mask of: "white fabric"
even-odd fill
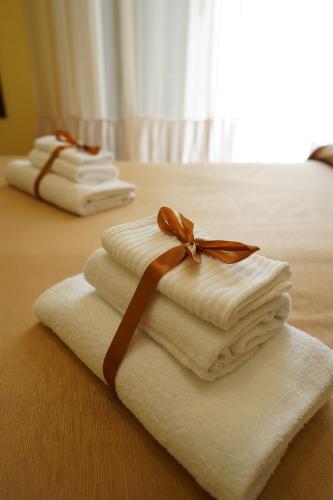
[[[120,399],[158,441],[180,462],[211,495],[222,500],[253,500],[263,488],[295,434],[329,398],[333,382],[333,352],[316,339],[290,326],[286,326],[281,333],[270,340],[243,366],[215,382],[205,382],[182,366],[160,346],[143,333],[137,332],[116,376],[116,390]],[[34,310],[40,321],[53,330],[96,375],[103,380],[102,367],[104,356],[120,320],[119,313],[99,297],[80,274],[54,286],[40,297],[34,305]]]
[[[201,264],[197,265],[189,258],[162,277],[157,288],[160,292],[176,302],[181,306],[201,318],[224,330],[228,329],[249,312],[256,309],[261,305],[279,296],[291,287],[289,265],[285,262],[276,261],[257,254],[253,255],[238,263],[230,265],[222,263],[216,259],[203,255]],[[102,238],[102,242],[105,249],[115,260],[138,276],[142,275],[146,267],[158,256],[173,247],[180,244],[179,240],[175,237],[162,233],[158,227],[155,216],[124,224],[114,226],[104,231]],[[207,239],[212,239],[199,229],[195,227],[195,236]]]
[[[88,152],[82,151],[74,147],[72,148],[65,149],[60,153],[59,157],[63,160],[77,166],[96,165],[112,160],[113,156],[112,152],[101,150],[98,154],[94,155],[89,154]],[[34,142],[34,147],[43,151],[50,154],[59,146],[64,146],[66,143],[57,139],[54,135],[50,135],[37,138]]]
[[[142,0],[138,6],[135,0],[93,0],[51,0],[42,3],[37,0],[31,0],[26,7],[31,42],[39,109],[40,133],[53,132],[55,128],[65,128],[86,142],[102,144],[105,148],[114,151],[118,159],[192,161],[208,159],[211,118],[207,113],[210,99],[211,61],[209,56],[212,42],[212,21],[217,0],[206,2],[199,0]]]
[[[201,378],[207,380],[213,380],[234,370],[253,355],[263,343],[280,331],[290,312],[290,298],[286,293],[253,310],[228,330],[223,331],[193,315],[171,300],[157,292],[146,311],[140,323],[141,328],[160,344],[185,366],[191,369]],[[84,274],[85,278],[96,290],[99,296],[106,300],[120,312],[124,313],[139,282],[138,278],[132,273],[117,263],[102,249],[98,249],[90,257],[85,265]]]
[[[243,161],[295,162],[304,161],[315,143],[333,142],[333,133],[331,128],[333,71],[330,65],[332,2],[328,0],[305,2],[301,0],[253,0],[249,3],[242,0],[71,0],[25,1],[31,37],[41,133],[53,132],[55,128],[67,129],[89,143],[99,143],[115,152],[118,159],[149,161],[197,162],[210,161]],[[312,62],[321,72],[309,71]]]
[[[60,208],[78,215],[87,215],[118,206],[123,205],[131,201],[134,197],[135,185],[117,179],[113,181],[90,185],[72,182],[56,174],[49,173],[42,180],[40,186],[40,193],[43,200],[55,205]],[[11,185],[29,194],[34,196],[34,183],[39,172],[39,170],[33,167],[29,160],[15,160],[8,164],[5,170],[5,179]]]
[[[60,157],[56,158],[52,165],[51,171],[72,181],[80,183],[93,184],[107,181],[111,181],[117,178],[119,174],[119,169],[109,160],[104,160],[104,164],[100,161],[96,164],[87,163],[81,166],[72,163],[62,159],[60,154]],[[28,155],[28,157],[34,167],[41,169],[50,157],[50,153],[34,148]]]

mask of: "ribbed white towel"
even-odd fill
[[[40,186],[40,192],[42,199],[55,205],[60,208],[78,215],[87,215],[118,206],[123,205],[131,201],[134,197],[135,186],[124,181],[118,180],[92,185],[77,184],[58,175],[49,173],[42,180]],[[31,195],[34,195],[34,182],[40,170],[34,168],[28,160],[14,160],[5,168],[5,178],[9,184]]]
[[[129,408],[145,427],[195,478],[211,495],[224,500],[248,500],[256,498],[273,472],[289,443],[298,431],[329,398],[333,382],[333,352],[316,339],[288,325],[282,332],[270,340],[246,363],[232,373],[214,382],[205,382],[183,367],[158,344],[142,333],[137,332],[117,374],[116,387],[119,398]],[[102,381],[102,365],[105,353],[120,319],[119,313],[99,297],[81,274],[58,284],[43,294],[35,303],[34,310],[40,320],[54,331]]]
[[[276,261],[254,253],[248,258],[236,264],[228,265],[208,256],[202,255],[202,261],[200,265],[195,263],[189,258],[164,276],[160,281],[157,289],[180,305],[199,317],[226,331],[249,312],[287,291],[291,285],[289,280],[290,274],[289,265],[285,262]],[[103,245],[107,252],[118,262],[138,276],[142,275],[148,264],[159,255],[180,243],[177,238],[162,233],[158,228],[155,216],[137,221],[112,227],[104,232],[102,236]],[[196,237],[211,239],[204,233],[198,229],[194,232]],[[228,237],[223,235],[224,240]]]
[[[105,160],[104,163],[77,165],[62,159],[61,156],[54,160],[51,171],[72,181],[79,183],[93,184],[107,181],[111,181],[117,178],[119,174],[118,168],[112,164],[111,160]],[[50,157],[50,153],[35,148],[29,153],[28,157],[34,167],[41,169]]]
[[[170,352],[185,366],[191,369],[201,378],[207,380],[213,380],[234,370],[254,354],[263,343],[280,331],[290,312],[290,298],[286,293],[260,306],[249,313],[228,330],[222,330],[190,313],[176,303],[160,293],[156,292],[140,323],[141,328]],[[85,278],[96,290],[98,294],[122,313],[124,313],[137,286],[139,279],[131,272],[119,264],[103,249],[98,249],[91,255],[86,264],[84,272]]]
[[[97,155],[92,155],[86,152],[73,147],[74,148],[69,148],[62,151],[59,156],[62,159],[75,165],[96,165],[100,163],[105,163],[106,160],[113,160],[113,154],[108,151],[100,151]],[[64,142],[60,141],[53,135],[45,136],[37,138],[34,142],[34,147],[46,152],[47,153],[52,153],[56,148],[65,144]]]

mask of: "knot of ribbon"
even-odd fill
[[[46,162],[41,169],[40,172],[36,178],[34,184],[34,192],[37,198],[41,198],[40,193],[40,184],[45,175],[49,172],[52,167],[54,161],[64,149],[75,147],[80,150],[84,151],[89,154],[94,155],[98,154],[100,150],[100,146],[91,146],[80,142],[73,136],[67,132],[58,129],[55,133],[56,138],[65,144],[55,148]]]
[[[167,207],[163,207],[158,211],[157,222],[160,230],[167,235],[176,237],[181,243],[168,250],[153,260],[147,267],[142,276],[105,356],[103,366],[103,374],[110,387],[115,388],[115,380],[117,372],[137,327],[155,291],[159,281],[163,276],[182,262],[185,258],[190,257],[195,263],[200,264],[201,260],[201,254],[205,254],[226,264],[232,264],[240,261],[248,257],[253,253],[259,250],[259,247],[238,242],[221,240],[206,240],[194,237],[194,224],[182,214],[177,215],[174,211]]]

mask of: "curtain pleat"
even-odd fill
[[[228,129],[229,126],[207,120],[199,122],[181,120],[173,122],[166,120],[149,118],[135,119],[122,119],[114,121],[106,120],[85,120],[73,118],[67,118],[63,120],[45,117],[40,119],[40,133],[48,134],[61,127],[69,130],[77,136],[82,138],[92,144],[98,144],[102,143],[104,147],[113,151],[117,158],[128,160],[129,159],[142,162],[164,162],[183,163],[212,162],[216,161],[217,153],[211,144],[219,143],[219,149],[228,151],[228,142],[230,135],[224,133],[224,129]],[[225,161],[231,161],[231,153],[225,157]]]

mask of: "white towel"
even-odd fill
[[[202,261],[200,265],[195,263],[189,258],[165,275],[160,281],[157,288],[160,292],[191,312],[201,318],[224,330],[228,329],[249,312],[287,291],[291,285],[289,280],[290,274],[289,265],[285,262],[276,261],[254,253],[248,258],[238,263],[229,265],[202,254]],[[175,237],[164,234],[158,229],[155,216],[137,221],[112,227],[104,232],[102,236],[103,245],[107,252],[118,262],[138,276],[142,275],[148,264],[153,261],[156,257],[172,247],[180,244],[179,240]],[[210,239],[206,234],[195,228],[195,236]],[[227,239],[227,235],[223,232],[223,239]]]
[[[40,187],[40,193],[43,200],[55,205],[60,208],[78,215],[88,215],[114,207],[123,205],[131,201],[134,197],[134,192],[135,186],[124,181],[116,180],[95,185],[87,185],[74,183],[56,174],[48,173],[41,182]],[[28,160],[14,160],[5,168],[5,178],[9,184],[31,195],[34,195],[34,183],[36,178],[39,173],[38,169],[34,168]]]
[[[332,389],[333,379],[333,352],[316,339],[288,325],[282,332],[270,340],[246,363],[232,373],[214,382],[205,382],[182,366],[159,345],[143,333],[137,332],[117,374],[116,387],[119,398],[129,408],[145,427],[198,481],[214,497],[225,500],[250,500],[256,498],[274,470],[292,438],[328,399]],[[103,380],[102,365],[105,353],[120,319],[119,313],[99,297],[80,274],[54,286],[40,297],[35,304],[34,310],[40,320],[54,331],[96,375]]]
[[[113,155],[111,152],[102,150],[96,155],[92,155],[86,152],[73,147],[66,149],[61,152],[59,157],[64,160],[73,164],[82,166],[83,165],[96,165],[100,163],[105,163],[105,160],[113,160]],[[63,141],[59,141],[53,134],[48,136],[44,136],[37,138],[34,142],[34,147],[51,154],[56,148],[65,144]],[[92,144],[93,146],[96,144]]]
[[[280,331],[290,312],[290,297],[285,293],[250,312],[232,327],[224,331],[190,313],[176,303],[160,293],[156,292],[140,323],[141,328],[173,355],[185,366],[191,369],[201,378],[207,380],[213,380],[234,370],[254,354],[264,342]],[[84,274],[87,281],[96,289],[98,294],[122,313],[124,313],[136,288],[139,280],[135,275],[113,260],[111,256],[103,249],[99,249],[90,256],[85,266]]]
[[[107,181],[111,181],[117,178],[119,174],[118,168],[112,164],[111,160],[105,160],[104,163],[77,165],[62,159],[60,156],[53,161],[51,171],[72,181],[79,183],[94,184]],[[50,157],[50,153],[35,148],[29,153],[28,157],[34,167],[41,169]]]

